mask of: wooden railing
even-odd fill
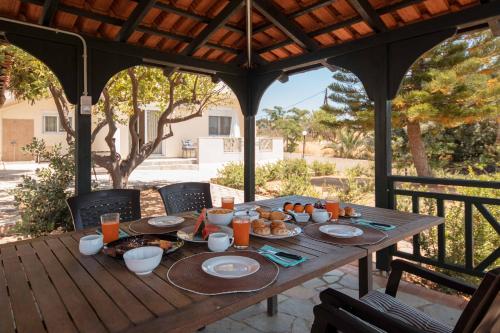
[[[389,176],[389,192],[391,208],[397,209],[398,197],[411,197],[411,208],[413,213],[421,213],[420,198],[432,199],[436,206],[436,216],[446,217],[445,201],[458,202],[463,203],[464,229],[464,264],[451,263],[447,261],[446,252],[446,223],[438,226],[437,235],[437,256],[431,257],[421,254],[421,235],[415,235],[412,242],[413,248],[412,253],[400,251],[397,247],[392,249],[392,255],[427,264],[451,270],[476,276],[483,276],[486,269],[500,257],[500,248],[496,249],[480,262],[474,265],[473,208],[474,206],[477,210],[492,227],[495,233],[490,237],[500,237],[500,225],[495,217],[485,205],[500,205],[500,199],[487,197],[471,196],[453,193],[455,187],[464,187],[500,189],[500,182],[491,181],[433,178],[401,176]],[[395,185],[405,183],[417,184],[421,186],[425,185],[424,190],[409,188],[402,189]],[[445,187],[446,191],[439,191]]]

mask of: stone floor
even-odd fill
[[[209,333],[224,333],[228,332],[249,333],[302,333],[309,332],[314,318],[313,313],[313,306],[319,303],[318,293],[328,287],[336,289],[352,297],[358,297],[357,276],[357,268],[355,263],[330,272],[320,278],[316,278],[286,291],[278,296],[278,314],[273,317],[267,316],[265,301],[245,309],[229,317],[207,326],[204,332]],[[400,300],[407,304],[415,307],[442,322],[452,326],[456,323],[466,303],[465,299],[456,295],[449,295],[407,282],[402,282],[397,296]],[[386,278],[377,273],[374,277],[374,288],[383,291],[386,283]]]

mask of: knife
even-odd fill
[[[368,222],[368,224],[375,226],[387,227],[389,228],[393,227],[392,225],[380,223],[374,222]]]
[[[293,254],[280,251],[264,250],[263,251],[263,252],[267,252],[269,253],[277,256],[286,258],[296,260],[301,260],[302,258],[301,256]]]

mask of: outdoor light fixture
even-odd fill
[[[278,77],[278,81],[282,83],[285,83],[289,81],[289,78],[288,74],[284,73],[283,73]]]
[[[305,149],[306,141],[306,137],[308,133],[307,130],[303,130],[302,132],[303,138],[303,144],[302,155],[302,159],[304,159],[305,155]]]

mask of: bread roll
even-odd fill
[[[345,210],[345,215],[348,216],[352,216],[356,213],[355,212],[354,208],[347,206],[343,209]]]
[[[277,227],[279,228],[275,228],[271,229],[272,234],[278,236],[285,236],[289,234],[289,230],[285,227]]]
[[[270,215],[269,219],[272,220],[284,220],[286,215],[282,212],[278,211],[273,211]]]
[[[271,229],[268,227],[267,226],[263,227],[253,228],[253,233],[264,236],[267,236],[271,234]]]
[[[265,221],[263,220],[265,219],[257,219],[252,222],[252,227],[255,228],[262,228],[267,227],[267,225]]]
[[[342,208],[340,208],[339,211],[339,216],[340,216],[344,217],[346,214],[344,209]]]
[[[259,212],[260,218],[267,219],[269,219],[271,214],[271,212],[267,211],[263,211],[265,210]]]
[[[286,226],[284,222],[282,221],[272,221],[270,227],[272,228],[270,229],[279,228],[286,228]]]

